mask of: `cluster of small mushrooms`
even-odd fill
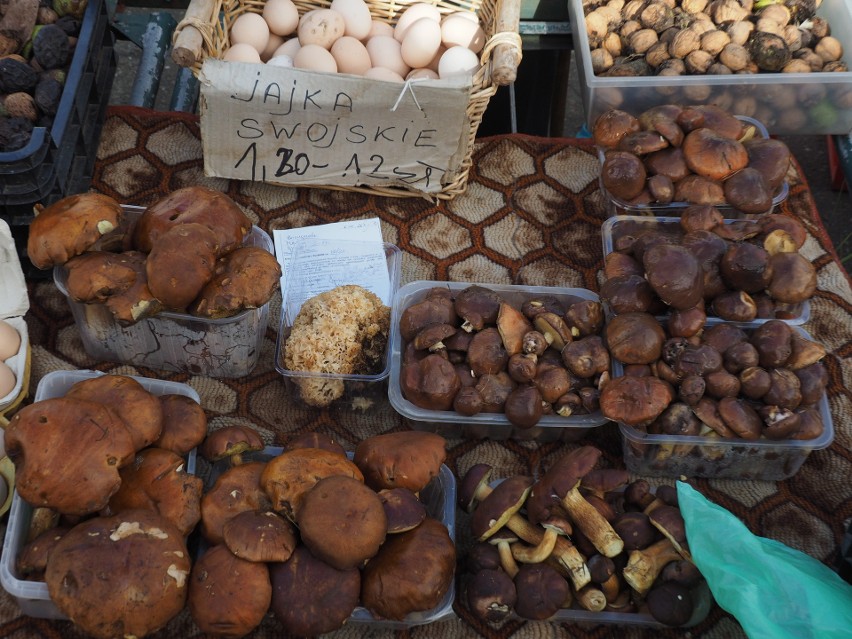
[[[611,313],[642,311],[658,314],[669,313],[669,331],[675,337],[691,337],[703,327],[709,316],[729,321],[748,322],[758,319],[795,319],[802,316],[804,303],[813,296],[817,285],[816,268],[799,251],[806,238],[805,228],[792,217],[780,214],[770,214],[753,221],[723,221],[722,214],[713,206],[694,205],[684,209],[678,221],[664,222],[651,218],[616,220],[612,234],[613,251],[606,255],[600,297]]]
[[[66,271],[66,284],[69,297],[76,302],[105,305],[118,323],[128,325],[167,310],[212,319],[230,317],[246,309],[262,307],[278,288],[282,269],[273,255],[263,248],[244,244],[252,228],[250,220],[234,201],[224,193],[198,185],[178,189],[154,202],[137,217],[128,214],[113,197],[93,192],[69,196],[46,207],[37,206],[38,212],[29,229],[27,254],[34,267],[45,269],[61,265]]]
[[[484,413],[503,413],[510,424],[523,429],[533,428],[545,414],[567,416],[598,412],[598,386],[609,376],[609,354],[599,334],[605,320],[600,302],[583,298],[529,295],[523,302],[513,301],[500,293],[480,285],[470,285],[455,293],[447,288],[435,287],[427,291],[423,299],[406,307],[400,315],[399,330],[404,341],[400,380],[402,395],[417,407],[437,411],[455,411],[464,417]]]
[[[512,615],[531,620],[551,619],[564,609],[650,614],[657,622],[673,626],[687,625],[704,604],[700,589],[704,579],[691,559],[674,487],[661,486],[653,492],[645,479],[630,481],[625,470],[595,468],[602,452],[592,446],[582,446],[557,459],[539,479],[517,474],[497,483],[488,464],[476,464],[467,471],[459,486],[460,507],[471,513],[469,526],[474,542],[467,556],[463,581],[464,602],[475,617],[489,623],[498,623]]]
[[[847,71],[842,44],[832,34],[828,21],[814,14],[821,0],[607,0],[584,0],[585,23],[593,69],[598,76],[645,76],[714,75],[771,72],[798,73]]]
[[[775,196],[779,193],[790,165],[791,153],[781,140],[762,137],[755,126],[714,105],[683,106],[666,104],[649,108],[637,116],[618,109],[611,109],[598,116],[593,127],[593,137],[602,154],[601,182],[606,192],[618,202],[638,208],[645,206],[658,207],[676,203],[704,204],[729,207],[742,214],[764,214],[771,210]]]
[[[65,396],[37,402],[17,413],[6,432],[6,446],[17,467],[19,494],[35,508],[28,538],[16,561],[16,570],[24,579],[44,581],[57,608],[93,637],[146,636],[164,626],[186,606],[201,631],[212,636],[241,637],[251,633],[271,612],[289,634],[309,637],[338,629],[360,604],[376,619],[403,620],[408,614],[438,607],[453,583],[456,562],[455,545],[443,519],[444,507],[426,496],[446,457],[444,438],[434,434],[403,431],[374,436],[360,442],[351,456],[332,438],[312,431],[292,438],[280,452],[267,453],[260,433],[248,426],[230,425],[208,433],[205,413],[197,403],[182,395],[153,396],[130,377],[107,375],[76,383]],[[194,448],[211,467],[208,483],[186,471],[184,457]],[[191,533],[201,538],[188,546],[187,542]],[[51,446],[40,445],[49,436]]]

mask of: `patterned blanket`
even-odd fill
[[[607,215],[598,184],[598,161],[589,141],[509,135],[478,139],[468,191],[451,201],[438,203],[419,198],[392,199],[343,191],[288,188],[207,178],[203,175],[201,144],[196,116],[116,106],[108,114],[98,153],[93,188],[129,204],[144,205],[181,186],[200,183],[225,191],[245,209],[256,224],[268,231],[378,215],[385,240],[403,249],[402,281],[439,280],[598,288],[602,258],[600,227]],[[845,520],[852,517],[852,339],[852,287],[823,228],[802,175],[794,165],[788,177],[792,192],[780,211],[801,220],[810,234],[803,250],[818,268],[819,285],[806,329],[828,348],[829,399],[836,435],[831,447],[812,453],[798,473],[788,481],[766,482],[697,479],[692,482],[704,495],[733,512],[756,534],[776,539],[831,565],[835,560]],[[262,432],[269,443],[280,443],[292,434],[315,430],[333,435],[349,449],[367,435],[409,427],[388,404],[366,415],[303,408],[292,401],[272,361],[279,313],[274,303],[258,366],[243,379],[220,379],[169,373],[95,361],[87,355],[65,301],[50,280],[29,281],[31,309],[27,316],[32,345],[32,390],[52,370],[85,368],[158,377],[188,383],[199,392],[212,429],[229,424],[251,424]],[[746,636],[735,619],[717,606],[690,632],[624,626],[557,624],[513,620],[494,628],[480,623],[457,603],[454,618],[405,632],[347,624],[335,637],[556,637],[621,638],[682,637],[730,639]],[[475,462],[492,463],[498,475],[535,474],[578,443],[448,439],[448,466],[460,476]],[[0,639],[81,637],[68,622],[23,617],[13,598],[0,591]],[[622,468],[620,435],[612,424],[591,430],[579,443],[593,444],[603,450],[602,465]],[[174,639],[201,636],[186,611],[155,637]],[[281,637],[281,627],[270,617],[251,637]],[[464,514],[458,514],[459,544],[467,543]]]

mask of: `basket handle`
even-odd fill
[[[171,56],[173,61],[180,66],[190,68],[200,64],[205,56],[204,46],[209,51],[213,51],[213,13],[218,9],[219,3],[215,0],[191,0],[188,6],[184,17],[177,26],[173,35]]]
[[[517,70],[522,57],[522,43],[518,32],[519,28],[521,0],[498,0],[495,12],[495,33],[487,42],[480,56],[484,64],[491,55],[491,79],[493,84],[499,86],[505,86],[513,83],[517,76]]]

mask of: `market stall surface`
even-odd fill
[[[601,226],[607,215],[598,186],[598,162],[590,141],[503,134],[479,140],[474,152],[474,167],[466,194],[437,204],[422,198],[391,199],[343,191],[296,189],[204,177],[197,116],[114,106],[104,126],[92,188],[130,204],[146,205],[168,192],[189,184],[203,184],[225,191],[247,211],[253,222],[267,231],[372,216],[380,218],[383,236],[402,250],[402,281],[445,280],[598,288],[602,264]],[[806,329],[827,347],[828,397],[837,437],[827,449],[812,452],[798,473],[788,481],[772,482],[697,479],[690,482],[710,499],[733,512],[754,533],[775,539],[829,564],[835,560],[845,521],[852,515],[852,499],[848,479],[852,471],[851,397],[852,288],[832,249],[798,165],[788,173],[792,193],[780,212],[798,218],[809,232],[803,251],[818,269],[818,287]],[[280,443],[292,434],[315,431],[331,434],[349,449],[370,434],[409,427],[386,401],[365,412],[342,409],[308,410],[291,398],[274,366],[273,357],[280,300],[275,300],[256,369],[241,379],[221,379],[99,362],[87,355],[66,302],[50,280],[29,281],[31,308],[27,318],[33,348],[31,388],[52,370],[92,369],[186,382],[198,392],[213,429],[230,424],[252,424],[270,442]],[[648,638],[684,636],[681,630],[601,625],[585,626],[511,620],[496,628],[477,621],[456,601],[454,617],[407,634],[435,637],[514,637],[559,636]],[[577,443],[448,438],[448,466],[459,476],[478,461],[492,464],[498,477],[521,472],[535,476]],[[0,596],[0,637],[81,637],[71,623],[23,617],[13,597]],[[727,639],[746,636],[735,619],[716,605],[705,620],[689,631],[691,637]],[[602,466],[623,467],[621,441],[614,423],[590,430],[580,441],[602,449]],[[186,611],[155,636],[163,638],[200,636]],[[401,633],[390,629],[347,626],[337,636],[401,637]],[[471,544],[464,514],[459,513],[458,540],[460,554]],[[282,636],[271,617],[251,637]]]

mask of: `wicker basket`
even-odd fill
[[[520,0],[480,0],[464,1],[425,0],[446,14],[465,9],[476,12],[487,37],[486,45],[480,54],[481,66],[473,78],[466,113],[469,124],[466,152],[451,182],[444,184],[440,192],[427,195],[420,191],[398,187],[325,185],[321,188],[353,191],[395,197],[436,197],[440,199],[450,199],[462,193],[466,188],[475,137],[490,99],[499,87],[510,84],[515,80],[518,65],[521,59],[521,41],[518,32]],[[206,58],[219,58],[229,46],[228,32],[235,19],[244,12],[262,13],[265,0],[192,0],[182,21],[178,24],[173,37],[172,57],[177,64],[191,69],[197,77]],[[381,1],[366,0],[374,19],[393,24],[408,6],[424,0]],[[309,10],[330,7],[330,0],[293,0],[301,16]]]

